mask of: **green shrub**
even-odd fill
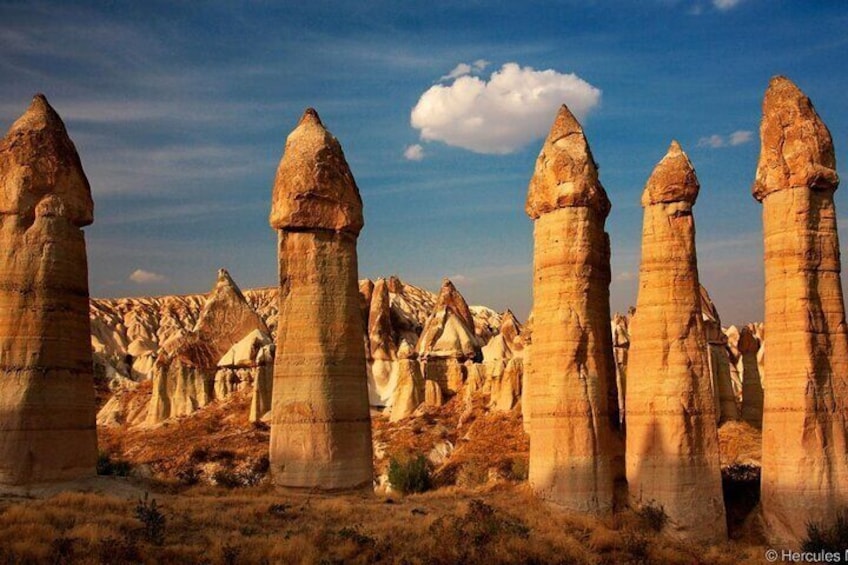
[[[148,493],[145,493],[144,498],[139,500],[135,510],[136,517],[142,524],[142,534],[147,541],[156,545],[162,545],[164,541],[164,535],[166,520],[165,516],[159,509],[155,499],[148,501]]]
[[[108,453],[100,452],[98,458],[96,465],[96,470],[98,475],[113,476],[128,476],[132,468],[130,462],[120,459],[112,459]]]
[[[656,505],[652,502],[644,505],[636,512],[646,527],[656,532],[660,532],[664,528],[668,521],[668,517],[662,505]]]
[[[419,455],[402,462],[394,458],[391,459],[388,472],[388,478],[392,488],[403,493],[418,493],[428,491],[432,486],[432,481],[430,469],[426,459],[423,455]]]
[[[828,525],[822,522],[811,522],[807,524],[807,536],[802,542],[802,550],[805,552],[825,552],[840,553],[848,547],[848,507],[838,513],[834,522]]]
[[[512,480],[521,481],[527,481],[529,474],[529,463],[526,457],[515,457],[512,461],[510,469],[510,475]]]

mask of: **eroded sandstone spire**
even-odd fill
[[[398,370],[398,347],[394,340],[394,333],[391,320],[391,307],[388,286],[385,279],[379,278],[374,285],[370,305],[368,321],[368,344],[371,361],[369,369],[369,401],[372,406],[385,406],[390,405],[393,392],[397,386]]]
[[[89,184],[77,153],[63,123],[43,95],[36,95],[27,111],[14,123],[0,144],[0,239],[3,243],[0,253],[0,398],[0,484],[19,484],[72,479],[95,474],[97,451],[90,331],[87,263],[83,227],[93,222],[93,206]]]
[[[699,184],[690,161],[677,142],[673,143],[648,180],[642,198],[644,213],[639,289],[635,314],[630,322],[630,341],[626,406],[626,453],[628,486],[632,502],[637,506],[662,507],[668,517],[667,531],[678,537],[697,540],[715,540],[727,537],[719,461],[716,406],[712,392],[695,248],[695,230],[692,208],[699,191]]]
[[[530,483],[541,497],[572,510],[600,513],[612,511],[615,479],[622,474],[621,445],[618,433],[618,413],[609,307],[610,257],[609,238],[603,227],[611,205],[598,178],[597,168],[582,129],[567,107],[562,105],[541,151],[528,190],[526,211],[534,221],[534,286],[532,351],[528,371],[530,403]]]
[[[270,223],[279,233],[280,304],[274,376],[270,455],[272,477],[277,486],[330,490],[369,486],[372,479],[372,452],[363,328],[358,287],[356,240],[363,223],[361,198],[338,141],[325,129],[314,109],[308,109],[289,137],[275,178]]]
[[[765,267],[765,326],[768,332],[768,352],[765,357],[766,385],[764,395],[761,501],[763,514],[770,533],[778,540],[794,542],[806,535],[806,522],[834,520],[837,511],[848,504],[848,337],[840,277],[841,267],[837,225],[833,194],[839,184],[831,135],[807,96],[786,77],[774,77],[765,93],[760,134],[762,147],[752,194],[763,204]]]

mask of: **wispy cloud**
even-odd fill
[[[439,78],[439,82],[449,81],[460,77],[474,73],[478,73],[484,70],[490,63],[484,59],[479,59],[471,63],[459,63],[453,70]]]
[[[474,76],[462,75],[449,85],[438,84],[424,92],[411,112],[411,126],[421,131],[421,139],[439,141],[479,153],[494,154],[507,154],[515,151],[531,141],[542,137],[548,129],[558,107],[564,102],[581,121],[600,101],[601,91],[573,73],[567,75],[551,69],[541,71],[507,62],[486,81]]]
[[[166,276],[153,272],[141,269],[137,269],[129,275],[128,280],[140,285],[157,284],[167,282],[168,278]]]
[[[712,0],[712,3],[715,8],[721,11],[727,11],[732,9],[739,5],[743,0]]]
[[[412,161],[421,161],[425,157],[423,146],[419,144],[414,144],[406,147],[403,154],[405,159]]]
[[[753,132],[749,130],[737,130],[725,136],[717,134],[701,137],[697,142],[698,147],[717,148],[729,146],[736,146],[748,143],[753,140]]]

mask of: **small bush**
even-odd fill
[[[228,468],[222,468],[216,471],[215,471],[212,477],[213,481],[216,485],[222,486],[226,488],[231,489],[243,486],[244,484],[240,475],[233,470]]]
[[[143,561],[135,536],[127,534],[122,538],[105,537],[100,541],[99,550],[99,563],[102,565],[126,565],[142,563]]]
[[[637,512],[643,524],[648,528],[656,532],[660,532],[664,528],[668,521],[668,517],[662,505],[657,505],[652,502],[641,507]]]
[[[649,542],[646,536],[642,534],[630,531],[625,531],[622,535],[622,545],[624,550],[633,558],[635,563],[643,563],[647,561],[649,550]]]
[[[424,492],[432,488],[432,479],[430,469],[426,458],[422,455],[418,455],[416,458],[411,458],[404,462],[401,462],[394,458],[391,459],[388,472],[388,476],[389,482],[393,488],[403,493],[419,493]]]
[[[148,494],[145,493],[144,498],[139,500],[135,510],[136,517],[142,524],[142,534],[147,541],[156,545],[162,545],[164,541],[164,535],[166,520],[165,516],[159,509],[155,499],[148,501]]]
[[[226,565],[236,565],[236,564],[241,553],[241,551],[238,547],[231,545],[228,543],[222,547],[222,562]]]
[[[834,522],[830,525],[820,522],[811,522],[807,524],[807,536],[802,542],[802,550],[805,552],[827,552],[840,553],[848,547],[848,507],[838,513]]]
[[[428,530],[433,539],[438,540],[437,551],[442,552],[436,562],[477,563],[493,562],[494,545],[516,538],[525,540],[529,538],[530,528],[519,520],[502,514],[481,500],[475,498],[469,502],[468,510],[462,515],[444,515],[435,520]]]
[[[372,537],[365,534],[360,531],[359,527],[355,526],[353,527],[344,527],[337,532],[337,535],[342,539],[351,541],[360,547],[372,546],[372,547],[376,545],[376,540]]]
[[[529,476],[529,463],[527,459],[522,457],[517,457],[512,460],[510,471],[510,477],[516,481],[526,481]]]
[[[49,561],[56,565],[60,565],[69,564],[74,562],[76,539],[62,536],[53,540],[50,545],[50,556]]]
[[[193,466],[191,464],[176,472],[176,477],[179,482],[184,485],[189,486],[195,485],[199,482],[202,475],[202,472]]]
[[[463,463],[460,467],[456,477],[456,485],[462,487],[474,487],[487,483],[489,476],[489,470],[487,465],[483,462],[479,460],[474,459]]]
[[[119,459],[112,459],[108,453],[103,452],[99,453],[96,465],[96,470],[98,475],[109,476],[128,476],[132,468],[130,463],[127,461]]]

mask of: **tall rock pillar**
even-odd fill
[[[615,479],[623,474],[621,442],[618,432],[617,398],[609,306],[610,262],[609,238],[603,227],[611,206],[604,189],[598,179],[598,172],[582,128],[567,107],[562,105],[542,149],[529,185],[526,210],[534,221],[534,266],[532,355],[529,360],[530,430],[530,483],[539,496],[571,510],[602,514],[612,511]]]
[[[677,142],[673,142],[667,154],[658,164],[647,182],[642,198],[644,213],[639,288],[636,310],[630,325],[631,344],[629,357],[626,408],[627,435],[626,440],[627,481],[632,502],[637,506],[661,506],[668,517],[667,532],[680,538],[709,541],[727,538],[719,459],[716,406],[712,391],[707,342],[703,320],[695,244],[695,230],[692,208],[699,192],[699,184],[690,161]]]
[[[356,239],[363,225],[362,205],[359,193],[338,140],[327,131],[314,110],[308,108],[289,138],[275,178],[270,224],[278,231],[280,302],[273,389],[270,456],[273,483],[282,487],[332,490],[365,487],[372,482],[372,450],[363,331],[358,288]]]
[[[88,275],[83,227],[93,223],[93,206],[89,184],[75,148],[61,119],[42,95],[36,95],[27,111],[16,121],[0,144],[0,341],[0,484],[19,484],[65,480],[94,475],[97,452],[93,374],[90,338]]]
[[[778,540],[794,541],[806,535],[806,522],[832,520],[839,508],[848,505],[848,448],[846,444],[848,409],[848,339],[841,282],[840,251],[833,195],[839,184],[831,135],[809,100],[791,81],[783,77],[773,77],[763,100],[763,114],[760,131],[761,152],[752,194],[763,204],[765,267],[765,327],[768,333],[768,351],[765,357],[765,376],[761,498],[763,515],[770,533]]]

